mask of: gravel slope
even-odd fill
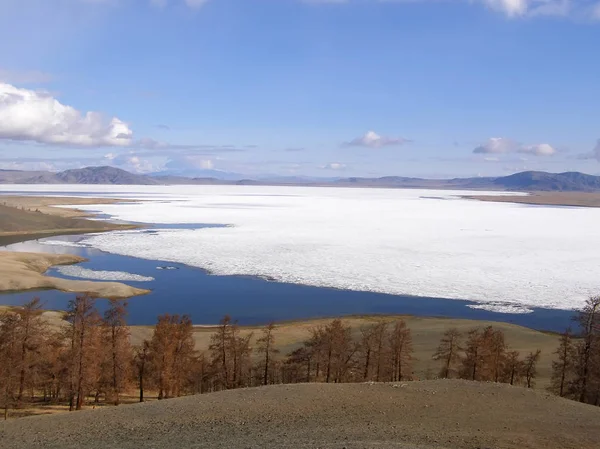
[[[314,384],[282,385],[230,391],[156,402],[51,416],[39,416],[0,423],[0,445],[3,449],[39,447],[58,448],[307,448],[397,448],[408,449],[443,448],[502,449],[506,448],[581,449],[600,448],[600,408],[584,405],[520,387],[459,381],[424,381],[399,384]]]

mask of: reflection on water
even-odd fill
[[[213,276],[202,270],[181,264],[141,259],[110,254],[84,245],[78,246],[45,245],[36,240],[5,246],[3,250],[76,254],[89,259],[82,267],[92,270],[120,271],[155,278],[152,282],[126,282],[133,286],[152,289],[150,294],[129,299],[129,323],[137,325],[146,325],[155,323],[157,316],[164,313],[177,314],[190,314],[195,324],[215,324],[227,313],[243,324],[262,324],[275,321],[367,314],[405,314],[500,321],[504,321],[544,330],[561,331],[570,324],[571,311],[546,309],[535,309],[531,314],[503,314],[469,308],[474,302],[432,298],[419,298],[367,292],[349,291],[274,282],[252,277],[236,276]],[[40,297],[48,309],[64,310],[74,295],[51,290],[0,295],[0,304],[18,305],[36,296]],[[50,238],[74,244],[85,243],[85,236],[65,236]],[[73,279],[61,274],[55,269],[50,269],[48,275],[69,279]],[[98,304],[102,312],[107,303],[102,300]]]

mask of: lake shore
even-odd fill
[[[600,207],[600,193],[584,192],[537,192],[533,191],[528,195],[509,195],[503,196],[481,195],[463,195],[461,198],[490,202],[514,203],[519,204],[546,206],[581,207],[591,207],[593,208]]]
[[[85,204],[109,204],[121,202],[123,200],[55,197],[0,196],[0,246],[52,236],[135,229],[139,226],[118,224],[101,221],[84,219],[90,215],[75,208],[59,208],[54,206]],[[117,282],[99,282],[62,279],[43,275],[49,268],[59,265],[77,264],[86,261],[83,257],[70,255],[0,251],[0,292],[12,292],[51,289],[76,293],[88,293],[94,296],[119,299],[146,294],[150,291],[141,289]]]

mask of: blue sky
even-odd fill
[[[555,171],[576,170],[600,174],[600,59],[597,55],[600,38],[600,3],[577,0],[400,1],[365,0],[0,0],[0,168],[57,170],[90,165],[112,165],[139,172],[217,170],[253,175],[364,176],[397,175],[436,177],[502,175],[529,169]]]

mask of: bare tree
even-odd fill
[[[514,385],[520,382],[523,376],[524,369],[524,365],[523,361],[519,359],[520,353],[517,351],[509,351],[506,355],[504,367],[503,381],[506,383],[510,383],[510,385]]]
[[[130,335],[126,322],[127,308],[127,303],[116,300],[110,300],[110,307],[106,310],[102,324],[103,328],[103,340],[110,343],[105,349],[105,369],[104,378],[110,392],[110,396],[114,405],[119,405],[120,401],[120,395],[125,387],[129,374],[130,362],[132,358],[132,351],[129,339]]]
[[[17,381],[17,372],[16,368],[19,360],[18,329],[18,318],[16,314],[8,312],[4,312],[0,317],[0,385],[2,388],[3,398],[4,420],[8,419],[9,409],[14,402],[14,392]]]
[[[495,382],[499,382],[504,369],[507,345],[506,346],[504,334],[501,330],[491,330],[485,342],[488,350],[489,358],[489,369],[488,380],[492,380]]]
[[[233,387],[232,382],[232,377],[230,367],[231,364],[230,359],[230,343],[232,339],[232,321],[230,316],[226,315],[220,322],[216,332],[211,336],[211,340],[209,348],[211,355],[211,359],[222,388],[228,389]]]
[[[95,307],[95,301],[90,295],[82,295],[77,297],[68,304],[67,321],[71,324],[67,331],[70,344],[70,353],[69,358],[71,362],[69,369],[69,410],[81,410],[84,398],[91,384],[97,384],[96,379],[99,373],[96,361],[99,357],[96,352],[97,348],[98,327],[100,318]]]
[[[19,359],[19,383],[17,397],[17,407],[21,406],[24,390],[28,381],[36,374],[37,363],[41,360],[38,356],[44,341],[44,337],[46,333],[45,324],[41,317],[42,312],[40,298],[34,298],[23,306],[15,311],[18,319]]]
[[[262,385],[268,385],[270,378],[269,374],[273,366],[273,356],[280,351],[274,347],[275,343],[274,330],[276,326],[272,322],[263,328],[262,333],[263,334],[257,341],[257,349],[259,353],[264,355],[263,364],[263,372]]]
[[[460,354],[463,350],[461,343],[462,334],[456,328],[452,328],[445,331],[438,347],[433,357],[436,360],[441,360],[443,364],[440,374],[440,377],[445,378],[450,378],[452,373],[455,369],[455,367],[460,360]]]
[[[529,353],[525,359],[524,364],[524,368],[526,383],[527,388],[533,388],[537,374],[537,364],[540,358],[541,350],[537,350],[537,351]]]
[[[397,320],[394,325],[389,338],[390,344],[392,376],[391,374],[391,381],[399,381],[411,378],[412,368],[411,363],[413,359],[412,352],[413,354],[412,337],[411,332],[404,320]]]
[[[480,328],[475,328],[468,331],[465,349],[465,355],[462,366],[461,377],[473,380],[478,380],[479,372],[481,368],[484,349],[484,341]]]
[[[563,398],[567,393],[568,388],[572,381],[575,355],[575,348],[570,327],[561,336],[559,340],[559,345],[554,354],[558,355],[558,360],[554,360],[552,363],[552,368],[551,385],[548,389]]]
[[[135,348],[134,363],[136,370],[138,384],[139,390],[139,402],[144,402],[144,383],[146,376],[148,362],[149,358],[150,346],[150,341],[144,340],[140,347]]]
[[[600,375],[600,316],[600,296],[595,296],[588,299],[584,307],[576,318],[582,330],[582,338],[576,349],[576,376],[574,384],[574,389],[578,399],[581,402],[589,402],[590,384],[594,382]]]

